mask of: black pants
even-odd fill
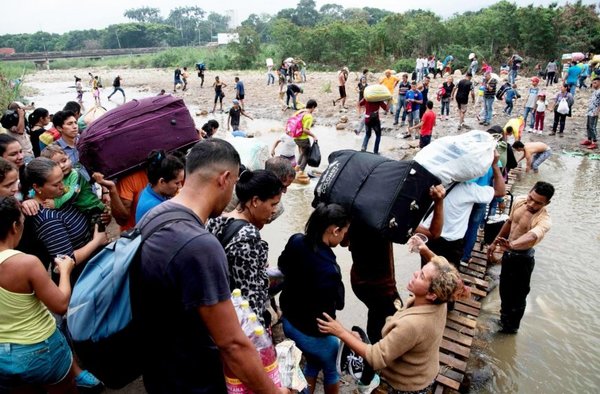
[[[556,72],[548,72],[546,78],[546,86],[552,86],[554,81],[555,73]]]
[[[562,114],[558,113],[555,109],[554,114],[554,120],[552,129],[552,133],[557,131],[557,127],[560,123],[559,133],[563,133],[564,131],[567,114]]]
[[[534,252],[531,248],[529,252],[517,253],[510,251],[505,252],[502,259],[502,265],[499,288],[501,301],[501,321],[504,328],[511,329],[518,329],[526,307],[526,298],[530,290],[530,279],[535,265]]]
[[[457,240],[453,241],[449,241],[441,237],[434,239],[427,242],[428,248],[435,254],[443,257],[447,259],[453,265],[458,268],[463,254],[464,248],[464,240],[462,239]],[[429,262],[422,258],[421,259],[421,267],[425,266]]]

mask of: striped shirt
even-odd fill
[[[74,251],[84,246],[91,239],[90,234],[88,221],[85,215],[68,203],[61,209],[57,210],[42,208],[34,218],[34,224],[37,237],[44,245],[48,253],[53,258],[60,253],[74,258]]]

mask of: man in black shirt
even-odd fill
[[[213,138],[198,142],[187,155],[185,184],[177,196],[151,210],[139,224],[143,236],[148,237],[141,248],[140,262],[132,277],[132,299],[134,303],[134,313],[139,320],[145,347],[143,371],[145,389],[150,393],[226,393],[223,364],[253,392],[268,393],[288,392],[276,387],[265,372],[257,351],[241,329],[231,299],[226,256],[220,242],[203,227],[208,218],[220,215],[230,199],[239,174],[240,157],[232,145],[223,140]],[[158,230],[150,234],[150,230],[158,225]],[[175,213],[180,217],[168,218]]]

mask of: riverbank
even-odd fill
[[[286,119],[292,114],[292,110],[282,111],[283,102],[279,100],[279,87],[275,85],[266,86],[266,73],[257,71],[207,71],[204,87],[200,88],[200,78],[191,71],[187,91],[178,90],[173,93],[173,71],[165,69],[70,69],[62,70],[39,71],[26,77],[25,83],[29,86],[54,86],[63,93],[64,101],[68,101],[68,91],[75,99],[74,74],[86,80],[88,71],[100,76],[104,84],[101,94],[104,106],[109,109],[123,102],[119,92],[109,102],[106,98],[112,91],[111,82],[117,74],[123,78],[122,85],[128,95],[128,99],[157,95],[162,88],[167,92],[183,98],[193,114],[203,114],[197,117],[198,124],[216,116],[209,114],[213,107],[214,95],[212,84],[216,75],[226,84],[223,109],[228,110],[235,95],[235,76],[240,77],[246,87],[245,110],[256,119],[267,119],[279,122],[282,131]],[[332,101],[339,97],[336,73],[328,72],[308,72],[306,83],[300,83],[304,90],[298,99],[304,103],[311,98],[316,99],[319,105],[315,116],[317,125],[340,128],[339,135],[351,134],[359,120],[357,109],[358,94],[356,88],[359,76],[358,72],[351,72],[346,87],[348,94],[347,109],[332,105]],[[524,133],[523,141],[542,141],[549,145],[555,152],[574,151],[587,154],[589,150],[581,148],[579,143],[586,135],[586,112],[590,89],[577,90],[572,117],[567,118],[564,137],[548,135],[552,127],[553,113],[547,111],[543,135]],[[392,138],[396,140],[385,154],[400,158],[412,155],[415,146],[395,137],[406,129],[393,125],[393,115],[382,115],[382,132],[385,138]],[[459,133],[456,103],[452,102],[449,120],[440,120],[439,115],[433,138]],[[37,96],[36,106],[44,107],[53,112],[60,110],[64,102],[45,101],[44,96],[56,96],[56,92],[38,91],[30,96]],[[518,89],[523,98],[515,104],[513,116],[522,115],[529,78],[519,77],[517,81]],[[483,127],[479,125],[476,116],[480,109],[479,104],[470,103],[465,119],[466,129],[477,129]],[[503,114],[504,103],[497,100],[492,124],[504,125],[510,118]],[[434,100],[434,110],[439,113],[440,103],[435,100],[435,92],[443,80],[438,78],[431,81],[429,97]],[[544,89],[549,101],[555,96],[559,88],[555,85]],[[87,85],[83,100],[88,107],[94,104]],[[369,83],[376,83],[381,74],[369,74]],[[226,115],[220,117],[217,104],[217,119],[226,119]],[[453,82],[458,83],[461,77],[456,75]]]

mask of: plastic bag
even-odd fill
[[[567,99],[563,97],[560,101],[557,108],[557,112],[561,114],[565,115],[569,113],[569,105]]]
[[[491,165],[494,157],[493,153],[496,146],[496,141],[488,132],[474,130],[464,134],[437,139],[418,152],[414,159],[431,173],[439,178],[445,186],[453,182],[461,182],[480,177],[486,173]]]
[[[242,164],[252,171],[260,169],[264,169],[265,162],[270,158],[270,152],[267,144],[256,139],[250,138],[233,138],[227,140],[232,144],[239,154]]]
[[[299,365],[303,353],[295,346],[295,342],[291,340],[284,340],[276,346],[277,356],[277,362],[279,366],[279,370],[282,386],[300,392],[308,385]]]
[[[317,167],[320,165],[321,161],[321,156],[320,149],[317,142],[315,141],[310,148],[307,160],[307,165],[313,167]]]

